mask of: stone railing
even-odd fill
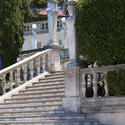
[[[25,23],[25,32],[24,33],[25,35],[32,34],[32,24],[36,24],[37,26],[36,30],[35,31],[36,33],[47,32],[48,32],[48,21],[46,20],[44,21],[40,21],[29,23]],[[61,17],[59,20],[58,18],[57,25],[57,30],[61,30],[62,24]]]
[[[108,84],[106,80],[106,76],[109,71],[114,71],[118,69],[125,69],[125,64],[121,64],[119,65],[115,65],[114,67],[114,65],[99,67],[89,68],[81,69],[80,72],[81,79],[80,82],[80,89],[81,97],[85,98],[88,97],[96,97],[100,96],[99,97],[103,95],[101,95],[99,94],[99,90],[103,84],[104,88],[104,92],[105,94],[103,96],[109,96]]]
[[[53,65],[54,67],[55,60],[51,59],[55,56],[60,54],[56,54],[54,50],[52,49],[47,49],[47,50],[40,52],[37,53],[19,62],[0,71],[0,77],[2,80],[2,86],[1,84],[2,90],[2,94],[5,94],[7,92],[29,80],[30,80],[34,77],[44,72],[50,72],[54,70]],[[58,59],[57,61],[59,61]],[[58,63],[59,65],[59,62]]]

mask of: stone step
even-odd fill
[[[56,79],[43,79],[41,80],[40,78],[39,82],[34,82],[33,85],[36,84],[41,83],[39,84],[46,83],[59,82],[64,82],[64,78],[60,78]]]
[[[54,124],[60,125],[64,125],[65,122],[67,125],[70,123],[71,124],[77,123],[76,124],[80,125],[81,122],[82,124],[83,125],[96,125],[100,122],[98,120],[92,119],[78,120],[43,120],[39,119],[41,120],[31,120],[27,121],[29,120],[24,121],[20,120],[15,121],[15,120],[4,121],[0,121],[0,124],[3,125],[3,124],[6,125],[6,124],[9,125],[14,125],[14,124],[18,125],[16,124],[21,125],[56,125]]]
[[[62,97],[54,96],[56,97],[52,97],[44,98],[38,97],[26,98],[28,97],[24,98],[21,98],[17,99],[19,98],[13,99],[6,99],[4,100],[6,104],[7,103],[11,103],[9,104],[14,103],[22,103],[27,102],[25,103],[37,102],[42,101],[40,102],[45,102],[49,101],[47,102],[51,101],[49,102],[57,100],[58,102],[58,100],[62,100]]]
[[[64,88],[65,87],[61,87],[59,88],[53,88],[49,89],[51,88],[47,89],[39,89],[31,90],[25,89],[27,90],[22,90],[18,93],[20,94],[25,93],[29,93],[27,94],[32,93],[42,93],[40,92],[45,93],[50,93],[48,92],[52,93],[51,92],[61,91],[65,91]]]
[[[16,116],[21,116],[19,115],[23,116],[27,115],[25,116],[34,115],[43,115],[56,114],[64,113],[65,112],[63,108],[54,108],[52,109],[42,109],[28,110],[24,111],[26,110],[13,111],[15,110],[9,111],[2,111],[0,112],[0,116],[13,116],[11,115]]]
[[[15,94],[11,97],[14,98],[26,97],[42,97],[55,96],[60,96],[60,97],[64,96],[64,91],[58,91],[52,92],[48,91],[50,92],[43,92],[35,93],[31,92],[33,93],[29,93]]]
[[[6,103],[0,104],[0,109],[3,108],[9,108],[13,107],[11,108],[15,107],[14,108],[18,107],[22,107],[33,106],[43,106],[43,107],[47,105],[53,105],[58,104],[62,104],[62,100],[52,100],[50,101],[39,101],[35,102],[37,101],[34,102],[32,101],[28,103],[26,102],[21,102],[23,103],[17,102],[19,103],[15,102],[17,103]]]
[[[33,86],[28,86],[25,88],[36,88],[39,87],[37,88],[42,87],[46,87],[57,86],[64,85],[64,81],[58,82],[59,81],[55,82],[47,83],[43,83],[37,82],[33,83]]]
[[[64,72],[62,71],[58,72],[56,72],[51,74],[45,75],[48,76],[53,76],[62,75],[63,74],[64,76]]]
[[[61,94],[56,95],[58,94],[55,95],[36,95],[26,96],[22,96],[18,95],[13,97],[12,99],[14,100],[27,99],[33,99],[31,98],[35,99],[34,98],[38,99],[39,98],[44,99],[42,98],[47,99],[59,97],[62,98],[64,97],[64,93]]]
[[[4,119],[9,118],[11,119],[16,118],[28,118],[35,117],[33,118],[38,117],[47,118],[51,118],[55,119],[61,117],[59,118],[68,119],[72,119],[70,118],[75,119],[76,116],[78,119],[80,118],[84,119],[83,118],[85,119],[87,114],[81,114],[75,113],[77,114],[73,113],[68,114],[70,113],[67,114],[66,112],[66,114],[62,113],[50,113],[52,114],[48,113],[50,114],[45,114],[44,112],[44,114],[40,112],[36,112],[38,113],[27,113],[26,115],[26,113],[22,115],[22,113],[18,114],[15,113],[11,114],[7,115],[9,114],[0,115],[0,119]]]
[[[60,79],[64,79],[64,75],[58,75],[56,76],[47,76],[44,78],[40,78],[39,81],[50,80]]]
[[[97,124],[93,123],[95,124],[91,123],[83,123],[79,122],[81,123],[46,123],[48,124],[44,123],[45,124],[41,123],[43,124],[39,123],[35,123],[37,124],[34,123],[30,124],[32,123],[27,124],[29,123],[23,123],[25,124],[21,123],[20,124],[18,123],[16,124],[21,125],[103,125],[105,124],[95,123]],[[3,125],[17,125],[15,124],[0,124]]]
[[[64,72],[63,74],[53,75],[48,75],[44,77],[47,79],[54,79],[60,77],[64,78]]]
[[[35,87],[37,86],[33,87],[35,86],[30,86],[26,87],[26,90],[37,90],[39,89],[43,90],[41,89],[46,90],[47,90],[55,88],[56,89],[60,88],[64,88],[65,87],[64,84],[57,84],[59,85],[47,86],[43,86]]]
[[[59,103],[57,104],[52,104],[38,105],[32,105],[26,106],[28,105],[24,106],[20,106],[22,105],[18,106],[18,105],[14,107],[11,106],[7,107],[1,107],[0,110],[1,114],[3,112],[7,112],[20,111],[29,111],[42,110],[54,110],[60,108],[61,108],[62,104],[63,103]]]
[[[32,120],[81,120],[86,119],[86,116],[82,114],[44,114],[40,115],[36,114],[38,115],[31,115],[27,116],[29,115],[21,116],[23,115],[18,116],[20,115],[16,116],[11,115],[9,116],[0,116],[0,121],[3,120],[13,120],[14,118],[14,122],[16,119],[16,121],[20,120],[24,121],[29,120],[27,121]]]

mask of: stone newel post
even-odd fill
[[[65,96],[63,100],[63,106],[66,112],[79,112],[80,110],[81,99],[80,96],[80,77],[79,79],[80,75],[80,68],[78,66],[78,59],[77,59],[79,56],[77,52],[78,52],[77,49],[76,37],[75,34],[76,36],[75,29],[75,1],[71,0],[69,0],[68,3],[68,9],[69,15],[67,19],[66,20],[66,36],[67,34],[66,38],[69,45],[69,62],[67,66],[67,68],[64,72],[65,82]]]
[[[56,9],[58,2],[57,0],[48,0],[48,5],[47,9],[48,17],[48,22],[49,36],[49,43],[47,44],[52,45],[57,45],[58,44],[56,40],[57,28],[57,9]]]

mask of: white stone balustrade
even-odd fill
[[[104,86],[105,95],[103,96],[109,96],[109,93],[108,84],[106,80],[106,74],[110,71],[114,71],[118,68],[119,69],[125,69],[125,64],[119,64],[121,65],[117,65],[113,66],[115,65],[105,66],[99,67],[89,68],[85,68],[80,70],[80,87],[81,85],[80,89],[81,97],[86,98],[88,94],[88,92],[91,93],[91,92],[86,90],[89,88],[90,91],[91,89],[92,93],[93,93],[92,97],[94,98],[100,96],[98,97],[102,96],[98,94],[98,92],[99,86],[97,86],[103,84],[100,82],[103,82]]]
[[[44,32],[48,32],[48,21],[46,20],[44,21],[38,21],[30,23],[25,23],[25,33],[23,34],[27,34],[25,35],[30,34],[32,33],[32,24],[36,24],[37,26],[36,31],[37,33]],[[62,21],[60,17],[57,22],[57,30],[61,30],[62,25]]]
[[[57,62],[58,62],[59,66],[60,64],[60,58],[57,59],[59,60],[56,60],[53,61],[52,56],[50,55],[52,55],[54,50],[52,49],[47,49],[47,50],[40,52],[37,53],[23,60],[8,67],[0,71],[0,78],[2,78],[2,93],[4,94],[8,91],[12,90],[15,82],[16,86],[25,82],[28,80],[28,74],[30,74],[30,78],[31,80],[34,76],[34,74],[40,75],[38,74],[45,72],[50,72],[52,71],[51,67],[52,65],[56,65],[56,63]],[[59,55],[56,50],[56,53],[55,51],[54,55],[56,54],[58,57]],[[29,65],[29,69],[28,71],[28,67]],[[36,68],[36,70],[33,69]],[[56,69],[57,71],[59,70],[57,69]],[[42,57],[42,61],[41,59]],[[50,58],[52,59],[49,59]],[[41,71],[42,70],[44,71]]]

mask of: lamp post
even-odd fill
[[[37,25],[36,24],[32,24],[32,49],[36,49],[37,48],[36,44],[37,46],[37,39],[35,37],[36,33],[35,30],[37,29]]]

